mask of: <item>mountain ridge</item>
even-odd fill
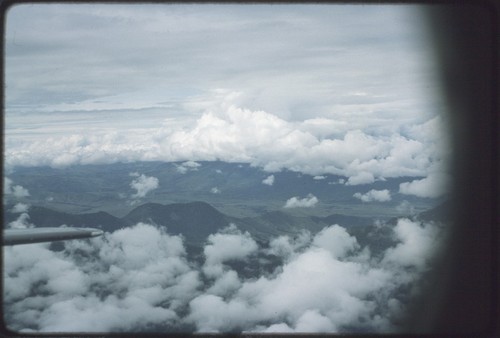
[[[200,201],[191,201],[193,202],[164,204],[150,202],[139,205],[128,212],[125,216],[120,218],[103,211],[79,214],[73,214],[62,212],[39,206],[31,206],[28,212],[30,222],[39,227],[50,227],[64,225],[78,227],[94,227],[109,232],[134,225],[140,222],[149,223],[164,227],[173,235],[183,235],[187,243],[194,245],[202,245],[208,236],[215,233],[231,224],[235,224],[240,230],[247,231],[258,240],[267,241],[271,237],[297,234],[304,230],[308,230],[313,234],[330,225],[337,224],[347,228],[353,234],[365,239],[375,219],[367,217],[332,214],[326,217],[310,216],[295,216],[280,210],[269,211],[257,216],[240,218],[226,215],[208,203]],[[423,212],[422,219],[429,220],[433,218],[440,220],[444,217],[440,214],[445,208],[441,205]],[[20,214],[9,211],[4,211],[4,226],[18,219]],[[391,219],[386,223],[392,225]]]

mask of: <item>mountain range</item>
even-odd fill
[[[337,224],[345,227],[350,234],[355,236],[361,245],[369,245],[373,248],[389,245],[392,241],[388,233],[388,227],[394,226],[394,219],[388,220],[386,227],[374,226],[375,219],[367,217],[332,214],[325,217],[313,216],[297,216],[281,211],[266,212],[259,216],[238,218],[224,214],[206,202],[195,202],[166,204],[146,203],[134,208],[123,217],[117,217],[103,211],[91,213],[75,214],[52,210],[42,206],[32,206],[29,210],[29,222],[39,227],[50,227],[64,225],[78,227],[94,227],[110,232],[142,222],[165,227],[169,234],[183,236],[187,245],[201,248],[205,242],[208,236],[232,224],[236,225],[241,231],[248,231],[258,242],[268,242],[271,238],[283,235],[295,236],[305,230],[314,234],[329,225]],[[414,217],[428,220],[443,220],[445,207],[441,205]],[[4,213],[4,225],[13,222],[19,217],[19,213],[13,213],[8,205]]]

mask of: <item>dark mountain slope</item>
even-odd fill
[[[94,213],[82,214],[71,214],[53,210],[37,206],[30,207],[28,212],[29,216],[29,222],[39,227],[57,227],[63,225],[78,227],[89,227],[98,228],[110,232],[114,231],[121,228],[126,225],[122,220],[107,213],[102,211]],[[7,211],[4,214],[4,223],[7,224],[15,220],[19,217],[20,214]]]
[[[208,235],[214,233],[230,224],[228,217],[223,214],[208,204],[203,202],[192,202],[190,203],[178,203],[166,205],[151,203],[144,204],[136,208],[126,215],[123,220],[126,224],[131,225],[141,222],[151,223],[159,225],[166,226],[170,234],[183,234],[188,242],[195,242],[200,243],[204,241]]]
[[[169,234],[176,235],[183,234],[187,246],[201,248],[209,235],[215,233],[233,223],[242,231],[247,231],[259,242],[265,245],[271,238],[283,235],[295,235],[305,230],[310,231],[313,236],[326,226],[337,224],[346,228],[349,234],[356,237],[361,246],[369,246],[373,253],[378,253],[394,243],[392,236],[392,229],[397,222],[397,217],[374,227],[372,218],[334,214],[325,217],[305,216],[295,216],[283,211],[277,211],[267,212],[259,216],[239,218],[227,216],[205,202],[191,202],[189,203],[177,203],[165,205],[154,203],[146,203],[135,208],[122,218],[115,217],[105,212],[100,212],[84,214],[70,214],[36,206],[31,207],[28,212],[30,217],[29,221],[38,227],[48,227],[65,225],[79,227],[95,227],[110,232],[114,231],[123,227],[132,226],[140,222],[148,223],[166,227]],[[444,219],[444,213],[447,209],[447,205],[442,205],[409,218],[424,220],[439,220]],[[4,225],[17,219],[20,214],[4,211]]]

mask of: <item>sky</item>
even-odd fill
[[[349,184],[363,184],[390,177],[442,178],[449,149],[446,128],[446,105],[441,96],[431,42],[420,7],[387,5],[216,5],[84,5],[16,5],[7,12],[5,44],[5,165],[8,170],[20,166],[40,166],[62,167],[75,164],[100,164],[113,162],[215,160],[250,163],[271,173],[286,169],[313,175],[334,174],[346,176]]]

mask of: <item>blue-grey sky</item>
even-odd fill
[[[446,138],[442,131],[444,105],[441,99],[430,39],[419,7],[404,5],[361,6],[357,5],[223,5],[219,4],[201,5],[83,5],[17,5],[8,11],[5,36],[6,166],[27,165],[65,166],[70,164],[146,160],[220,160],[249,162],[271,172],[285,168],[312,174],[333,173],[349,177],[352,183],[369,183],[376,179],[400,176],[427,176],[440,170]]]

